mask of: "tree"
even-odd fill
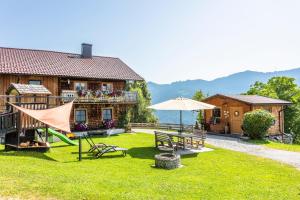
[[[154,114],[152,110],[147,108],[151,103],[151,96],[148,90],[147,85],[145,81],[137,81],[133,83],[128,83],[126,87],[128,91],[136,92],[137,94],[137,104],[132,107],[132,108],[128,110],[124,118],[127,121],[138,123],[147,123],[151,122],[152,123],[157,122],[157,119]]]
[[[205,96],[202,91],[203,90],[197,90],[194,94],[192,98],[194,100],[198,101],[202,101],[205,97]],[[197,121],[201,123],[203,119],[203,115],[202,111],[199,111],[198,115],[197,116]]]
[[[300,90],[299,86],[295,83],[295,79],[290,77],[286,77],[282,76],[283,77],[273,77],[269,79],[267,83],[257,82],[253,85],[251,85],[250,89],[245,94],[255,94],[268,97],[274,98],[278,98],[284,100],[289,101],[293,103],[293,105],[288,107],[284,110],[285,128],[285,132],[289,133],[293,133],[294,138],[300,138],[300,130],[298,123],[300,121],[299,117],[300,113]],[[294,140],[300,142],[300,139],[298,140]]]
[[[252,85],[251,85],[249,90],[245,93],[248,95],[257,95],[269,97],[274,98],[278,98],[278,97],[275,91],[267,84],[257,81]]]

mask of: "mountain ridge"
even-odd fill
[[[148,87],[150,92],[152,96],[152,102],[153,104],[157,103],[180,96],[184,97],[191,98],[195,92],[195,91],[200,89],[209,96],[217,93],[230,94],[239,94],[248,90],[251,85],[257,81],[266,82],[270,78],[276,76],[286,76],[295,78],[298,85],[300,85],[300,68],[292,68],[294,69],[276,71],[272,72],[263,72],[247,70],[211,80],[195,79],[194,80],[178,81],[166,84],[161,84],[152,82],[148,82]],[[157,111],[156,113],[158,117],[161,122],[166,122],[175,123],[178,121],[176,112],[172,113],[172,111]],[[195,116],[189,117],[187,112],[183,114],[187,116],[184,119],[184,123],[193,123]]]

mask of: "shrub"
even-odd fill
[[[243,126],[243,128],[246,134],[252,139],[262,139],[266,136],[268,129],[272,126],[273,122],[275,119],[271,113],[267,111],[263,110],[256,110],[249,112],[244,115]]]
[[[299,117],[295,117],[297,118],[293,120],[291,131],[293,138],[293,143],[298,144],[300,144],[300,116],[297,116]]]

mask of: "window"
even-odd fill
[[[221,109],[220,108],[216,108],[212,110],[212,123],[215,124],[219,124],[221,121]]]
[[[265,106],[267,107],[263,107],[263,109],[271,113],[272,113],[272,107],[270,106]]]
[[[113,84],[111,83],[103,83],[102,86],[102,91],[112,92],[113,90]]]
[[[112,109],[103,109],[102,112],[102,119],[106,121],[107,120],[112,120]]]
[[[74,87],[75,90],[78,91],[83,91],[87,89],[87,84],[84,82],[75,82]]]
[[[29,85],[41,85],[41,80],[29,80]]]
[[[213,108],[213,117],[221,117],[221,110],[219,108],[215,108],[214,110]]]
[[[87,121],[87,115],[86,117],[87,111],[85,110],[81,110],[77,109],[79,110],[75,110],[75,122],[78,123],[86,123]]]

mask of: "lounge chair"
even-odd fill
[[[102,143],[94,143],[94,142],[91,137],[85,134],[83,134],[83,136],[86,140],[90,146],[90,150],[89,148],[88,152],[92,152],[96,151],[98,152],[93,155],[97,158],[98,158],[102,156],[106,153],[113,152],[122,151],[123,156],[126,156],[127,152],[128,149],[124,148],[121,148],[115,145],[109,145]]]
[[[109,145],[102,143],[98,143],[96,144],[89,135],[83,134],[84,139],[87,141],[90,146],[90,150],[89,148],[88,152],[93,152],[98,148],[96,147],[101,148],[105,146],[111,146],[118,147],[114,145]]]
[[[103,145],[105,146],[100,147],[102,148],[96,147],[96,150],[99,152],[93,155],[97,158],[98,158],[102,157],[104,154],[114,152],[121,151],[123,156],[125,157],[127,153],[128,149],[115,146],[111,146]]]

